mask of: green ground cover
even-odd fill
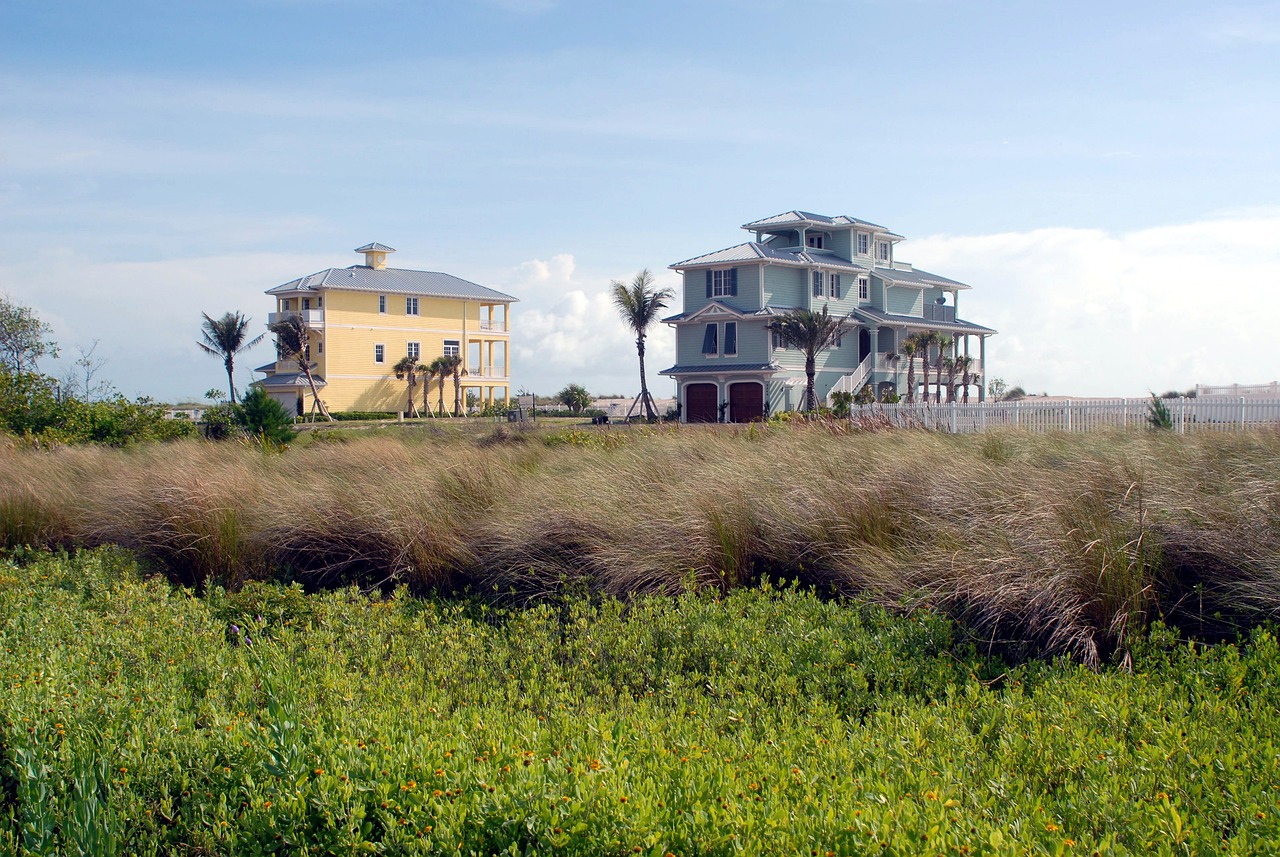
[[[1063,661],[1006,666],[961,639],[950,621],[924,612],[897,617],[876,606],[822,600],[794,588],[600,602],[570,597],[508,613],[472,601],[367,597],[353,590],[314,595],[263,583],[199,598],[159,578],[143,579],[127,554],[109,549],[59,556],[40,552],[0,564],[0,851],[21,854],[775,854],[1268,853],[1279,839],[1280,653],[1271,632],[1260,628],[1236,645],[1196,646],[1159,625],[1133,648],[1133,671],[1091,670]]]

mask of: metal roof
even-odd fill
[[[372,242],[356,249],[352,252],[362,253],[369,252],[396,252],[394,248],[376,242]]]
[[[261,380],[253,381],[250,385],[266,389],[309,388],[309,384],[305,376],[301,372],[295,373],[276,373]],[[328,384],[321,376],[312,375],[316,388],[324,387]]]
[[[747,242],[679,262],[669,266],[673,270],[719,265],[735,262],[753,262],[764,261],[786,265],[810,267],[817,266],[868,274],[871,269],[843,259],[829,252],[813,251],[807,249],[789,250],[778,250],[757,242]]]
[[[904,285],[922,287],[939,287],[948,289],[965,290],[971,289],[970,286],[948,278],[917,269],[907,270],[877,267],[871,272],[892,285]]]
[[[659,372],[660,375],[692,374],[713,374],[763,372],[773,372],[780,371],[781,367],[775,363],[742,363],[738,364],[710,363],[706,365],[701,364],[693,365],[675,365]]]
[[[364,265],[355,265],[348,268],[330,268],[286,283],[268,290],[265,294],[276,295],[304,291],[335,289],[441,297],[468,300],[491,300],[497,302],[519,302],[517,298],[445,273],[390,268],[379,270]]]
[[[891,237],[903,238],[891,232],[884,226],[846,215],[832,217],[803,211],[794,210],[745,224],[741,227],[746,230],[766,230],[774,227],[804,225],[831,226],[861,226],[881,232]]]
[[[915,316],[908,316],[892,314],[868,307],[859,307],[852,310],[852,315],[860,321],[870,321],[880,325],[893,325],[929,330],[977,334],[996,334],[996,330],[959,319],[954,322],[934,321]]]

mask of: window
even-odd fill
[[[858,277],[859,300],[869,300],[869,281],[867,277]]]
[[[709,356],[714,356],[718,355],[718,325],[714,323],[710,323],[705,326],[702,354]]]
[[[736,355],[737,351],[736,342],[736,322],[725,322],[724,327],[724,337],[723,354],[727,356]]]
[[[317,354],[323,354],[323,341],[317,341]]]
[[[385,346],[382,344],[374,344],[374,363],[381,364],[385,362]]]
[[[776,350],[781,350],[787,348],[781,337],[780,333],[776,331],[772,332],[772,348]]]
[[[384,294],[378,296],[378,312],[384,315],[387,311],[387,296]]]
[[[841,278],[839,274],[831,273],[829,279],[829,296],[838,300],[841,296]]]
[[[857,240],[858,253],[862,255],[869,255],[869,235],[866,233],[858,233]]]
[[[415,361],[419,359],[420,355],[420,342],[407,342],[407,356]]]
[[[292,310],[292,299],[284,299],[281,304],[281,312],[287,312]]]
[[[814,234],[806,234],[806,243],[807,247],[817,249],[823,249],[825,235],[821,233]]]
[[[813,297],[823,297],[824,295],[823,280],[824,276],[822,272],[812,271]]]
[[[736,268],[720,270],[706,270],[706,298],[738,295],[737,286],[737,272]]]
[[[460,356],[460,340],[443,340],[443,355],[446,357]]]
[[[406,297],[406,315],[419,315],[419,297]]]
[[[304,298],[302,301],[302,310],[311,310],[311,300],[308,298]]]
[[[881,261],[888,261],[890,257],[890,243],[886,241],[877,242],[877,258]]]

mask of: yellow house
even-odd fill
[[[312,369],[322,402],[332,411],[405,411],[407,402],[407,381],[395,378],[394,366],[407,355],[426,365],[438,356],[461,356],[463,401],[472,390],[483,405],[507,399],[510,384],[509,309],[514,297],[444,273],[388,268],[385,260],[394,248],[373,242],[354,251],[365,255],[365,264],[324,270],[266,290],[278,303],[268,322],[299,314],[308,329]],[[256,369],[267,377],[255,382],[293,412],[304,413],[310,408],[311,391],[294,360],[286,359]],[[451,379],[445,384],[444,406],[451,411],[454,399]],[[422,407],[425,379],[420,375],[414,399]],[[438,380],[429,399],[434,408],[439,399]]]

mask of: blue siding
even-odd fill
[[[771,265],[765,268],[765,304],[777,307],[808,307],[809,271],[801,269]]]
[[[887,304],[886,308],[889,313],[902,315],[923,316],[923,306],[922,293],[920,289],[891,286],[887,288]]]

